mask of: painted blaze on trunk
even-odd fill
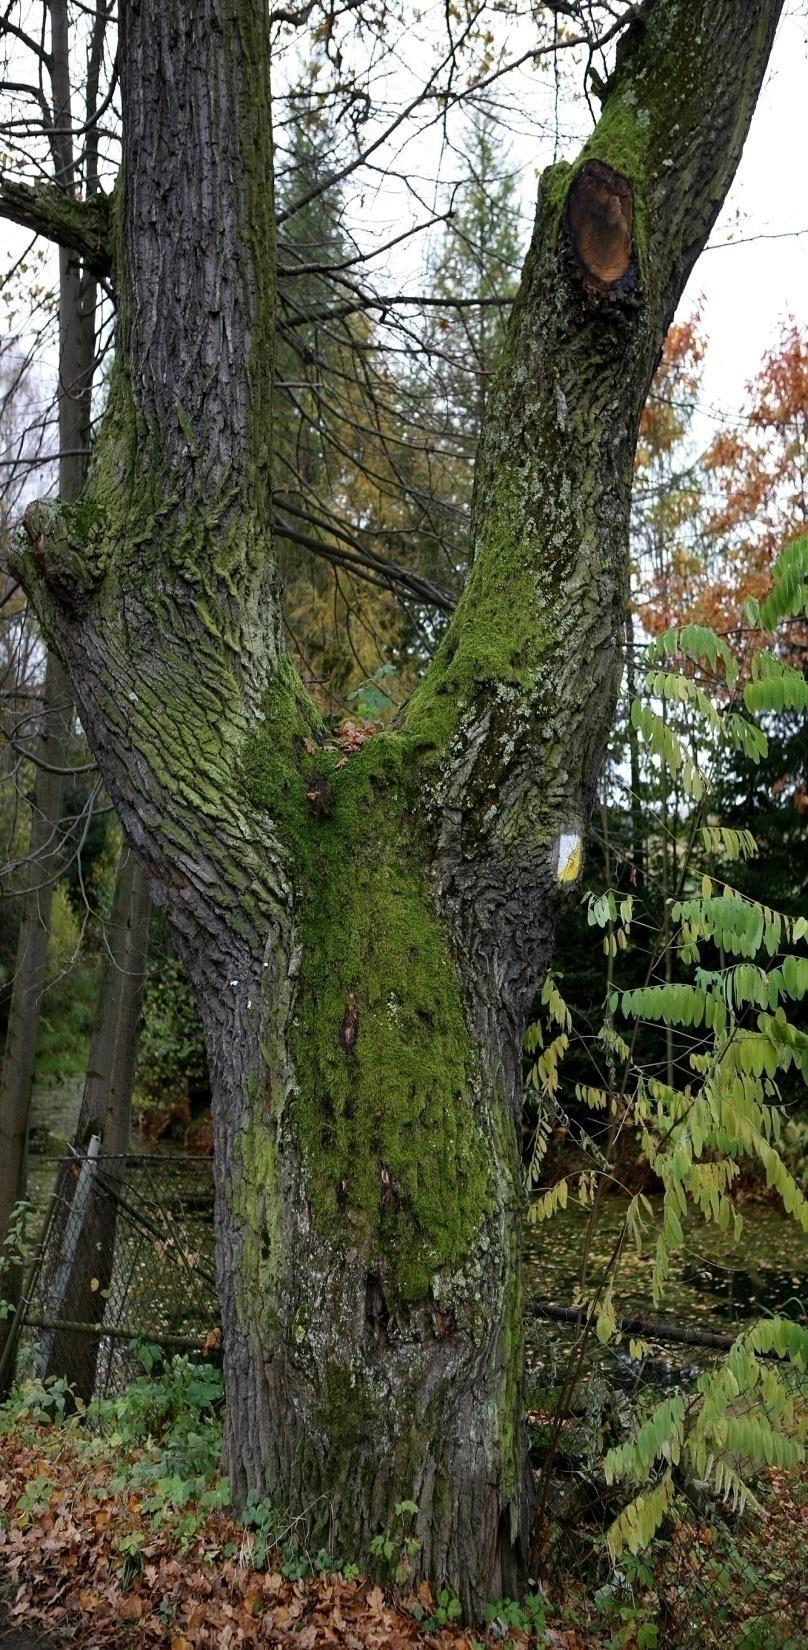
[[[87,490],[78,509],[32,508],[19,568],[69,668],[83,720],[129,837],[173,926],[203,1011],[214,1092],[219,1273],[227,1386],[226,1456],[237,1497],[254,1489],[306,1523],[310,1540],[361,1562],[402,1499],[417,1503],[418,1570],[479,1618],[486,1599],[517,1590],[526,1571],[531,1493],[521,1417],[520,1180],[517,1147],[523,1026],[549,958],[562,891],[580,875],[580,846],[619,682],[628,568],[628,509],[637,421],[668,322],[736,167],[780,11],[778,0],[655,0],[625,32],[599,124],[576,163],[543,174],[532,244],[489,406],[477,465],[467,587],[436,656],[400,721],[342,761],[281,648],[280,604],[270,535],[270,431],[274,313],[267,13],[259,0],[124,0],[120,52],[124,139],[111,254],[120,305],[114,380]]]

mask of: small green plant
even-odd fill
[[[271,1561],[285,1579],[295,1581],[319,1573],[340,1571],[340,1561],[323,1549],[312,1556],[307,1551],[296,1526],[278,1512],[269,1500],[251,1491],[240,1519],[249,1535],[249,1556],[252,1567],[259,1570],[267,1569]]]
[[[197,1363],[186,1356],[177,1355],[167,1360],[159,1347],[131,1342],[130,1349],[142,1364],[144,1375],[130,1383],[121,1395],[91,1405],[90,1418],[102,1431],[117,1434],[123,1443],[138,1442],[146,1439],[159,1440],[173,1451],[189,1451],[193,1454],[200,1445],[204,1456],[212,1444],[211,1428],[215,1422],[215,1436],[218,1441],[219,1419],[224,1401],[224,1386],[221,1370],[210,1364]]]
[[[461,1619],[462,1611],[459,1599],[446,1589],[442,1589],[438,1594],[435,1606],[434,1613],[438,1625],[442,1626]]]
[[[110,1481],[114,1492],[137,1491],[142,1497],[143,1510],[156,1528],[169,1530],[181,1551],[186,1552],[211,1511],[229,1504],[229,1486],[220,1473],[221,1441],[221,1415],[224,1393],[221,1371],[211,1365],[195,1363],[182,1355],[166,1360],[159,1348],[142,1344],[136,1350],[145,1373],[116,1397],[93,1404],[89,1409],[88,1449],[94,1432],[120,1453],[120,1467]]]
[[[268,1557],[277,1544],[278,1532],[278,1519],[274,1509],[269,1501],[258,1496],[255,1491],[249,1491],[247,1504],[242,1513],[241,1520],[251,1536],[250,1562],[256,1570],[266,1569]]]
[[[490,1603],[486,1608],[486,1621],[498,1636],[505,1638],[511,1629],[532,1635],[539,1645],[546,1639],[546,1607],[543,1595],[539,1592],[526,1594],[521,1601],[505,1598]]]
[[[378,667],[371,676],[365,679],[358,688],[347,696],[349,703],[355,703],[359,714],[364,718],[370,720],[378,720],[389,711],[394,701],[381,684],[396,674],[396,667],[388,662]]]
[[[131,1587],[133,1582],[142,1572],[142,1551],[145,1539],[142,1531],[131,1531],[117,1537],[115,1544],[115,1549],[121,1556],[123,1560],[121,1580],[125,1590]]]
[[[0,1433],[22,1434],[23,1429],[58,1424],[70,1430],[72,1446],[92,1461],[103,1451],[115,1453],[115,1467],[108,1484],[113,1493],[135,1492],[153,1528],[168,1531],[181,1552],[186,1552],[212,1512],[229,1504],[230,1487],[221,1474],[221,1415],[224,1393],[221,1371],[209,1364],[198,1364],[181,1355],[166,1360],[160,1348],[149,1345],[136,1348],[144,1373],[116,1397],[91,1404],[85,1413],[89,1426],[83,1426],[83,1406],[77,1406],[65,1379],[29,1379],[18,1384],[0,1411]],[[135,1574],[136,1546],[142,1537],[123,1534],[118,1547],[129,1583]],[[36,1516],[45,1482],[37,1480],[28,1485],[19,1506],[22,1516]]]
[[[9,1270],[22,1268],[28,1265],[33,1253],[33,1245],[31,1237],[31,1220],[34,1213],[33,1207],[27,1200],[19,1200],[12,1206],[7,1230],[0,1259],[0,1288]],[[0,1319],[7,1319],[15,1311],[15,1303],[0,1297]]]
[[[50,1377],[44,1380],[37,1376],[20,1382],[13,1388],[9,1398],[0,1411],[0,1434],[17,1431],[24,1426],[40,1426],[63,1420],[65,1416],[70,1388],[64,1377]]]
[[[49,1510],[50,1498],[56,1486],[53,1480],[45,1474],[39,1474],[27,1483],[18,1500],[16,1510],[23,1527],[34,1522]]]
[[[623,1650],[623,1646],[631,1646],[631,1650],[657,1650],[659,1635],[657,1620],[659,1613],[659,1602],[655,1588],[654,1573],[648,1558],[627,1553],[619,1570],[615,1569],[609,1581],[596,1592],[594,1603],[600,1614],[601,1622],[610,1635],[605,1641],[604,1650]]]
[[[421,1550],[421,1541],[413,1534],[413,1524],[418,1512],[417,1504],[406,1499],[395,1504],[393,1522],[385,1531],[371,1540],[370,1551],[376,1562],[380,1580],[394,1581],[396,1585],[404,1585],[413,1577],[416,1559]]]
[[[458,1598],[447,1589],[441,1589],[433,1603],[432,1608],[428,1609],[418,1599],[408,1603],[409,1614],[430,1633],[438,1628],[462,1620],[462,1607]]]

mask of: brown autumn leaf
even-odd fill
[[[143,1601],[138,1593],[120,1596],[116,1603],[116,1612],[120,1620],[129,1621],[137,1621],[143,1616]]]
[[[261,1612],[263,1605],[263,1591],[259,1579],[257,1579],[251,1583],[242,1600],[243,1607],[249,1614],[257,1615]]]

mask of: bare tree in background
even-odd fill
[[[74,715],[71,689],[55,650],[48,648],[35,748],[23,739],[24,762],[34,760],[36,776],[31,809],[30,839],[22,868],[22,906],[0,1086],[0,1139],[4,1145],[0,1173],[0,1234],[6,1231],[12,1207],[26,1196],[29,1116],[54,886],[64,867],[70,835],[81,829],[81,820],[62,821],[62,800],[67,777]],[[142,868],[126,850],[118,876],[99,996],[96,1025],[82,1113],[95,1123],[106,1153],[127,1151],[150,902]],[[64,198],[95,199],[101,183],[101,133],[104,77],[109,81],[111,3],[99,0],[91,12],[72,16],[67,0],[56,0],[47,7],[49,29],[40,59],[51,83],[46,129],[53,186]],[[58,494],[64,501],[79,498],[87,470],[91,437],[93,382],[98,363],[96,274],[74,249],[59,248],[57,437]],[[48,454],[47,423],[36,406],[22,417],[17,393],[13,431],[7,446],[9,509],[28,480],[26,471]],[[86,1316],[92,1318],[100,1305],[78,1256],[70,1282],[72,1304],[91,1300]],[[85,1388],[86,1359],[76,1368],[75,1349],[57,1344],[50,1359],[64,1357],[63,1375],[76,1378],[80,1392]],[[4,1278],[4,1297],[14,1305],[21,1282],[17,1269]],[[81,63],[81,95],[77,101],[74,89],[77,62]],[[115,1225],[109,1231],[111,1256]]]
[[[102,975],[79,1124],[79,1145],[84,1147],[93,1135],[99,1136],[104,1160],[101,1182],[93,1180],[60,1306],[60,1315],[67,1323],[96,1324],[102,1321],[113,1268],[117,1219],[117,1194],[123,1183],[125,1159],[130,1143],[132,1096],[136,1065],[138,1033],[143,996],[151,899],[145,872],[130,850],[124,845],[117,873],[113,906],[105,934],[107,955]],[[50,1338],[45,1375],[65,1377],[74,1395],[89,1403],[95,1387],[98,1340],[63,1328]]]
[[[5,1233],[13,1206],[26,1195],[28,1128],[40,1005],[44,985],[52,896],[61,850],[60,814],[73,717],[72,689],[57,652],[48,648],[36,765],[36,777],[17,952],[0,1086],[0,1232]],[[95,359],[95,280],[75,249],[61,247],[59,254],[59,290],[58,489],[60,498],[71,502],[81,494],[89,455],[92,382]],[[99,0],[91,30],[85,98],[86,117],[83,147],[76,147],[67,0],[52,0],[50,7],[50,49],[39,53],[51,89],[47,107],[52,188],[67,200],[75,198],[81,186],[90,199],[98,190],[98,148],[95,120],[108,10]],[[5,1298],[15,1303],[21,1283],[17,1267],[4,1282]]]

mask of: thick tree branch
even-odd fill
[[[110,196],[101,193],[88,201],[77,200],[51,184],[31,186],[0,176],[0,216],[79,254],[91,272],[100,278],[110,274],[112,266],[110,246]]]
[[[639,418],[672,314],[734,177],[772,44],[783,0],[653,0],[636,13],[621,41],[599,122],[575,163],[553,166],[542,176],[534,234],[487,414],[475,475],[470,574],[461,602],[406,716],[406,729],[434,751],[440,778],[429,790],[439,842],[443,899],[453,918],[458,950],[474,961],[479,997],[501,1001],[503,1046],[518,1047],[521,1024],[551,947],[555,918],[565,886],[580,873],[580,846],[616,700],[628,567],[628,527],[634,451]]]

